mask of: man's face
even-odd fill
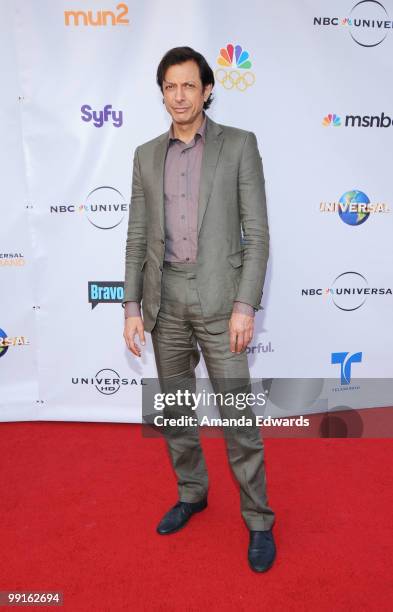
[[[186,62],[169,67],[166,72],[163,83],[163,88],[164,102],[167,110],[171,116],[174,123],[185,125],[193,123],[201,112],[203,108],[204,101],[208,98],[212,89],[211,85],[206,86],[204,91],[199,72],[199,68],[196,62],[191,59]]]

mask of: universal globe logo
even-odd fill
[[[377,46],[383,42],[392,28],[393,23],[389,18],[388,12],[382,3],[376,0],[362,0],[355,4],[348,15],[338,17],[322,16],[314,17],[313,22],[314,26],[330,26],[347,28],[352,40],[359,45],[363,47],[373,47]]]
[[[346,224],[354,227],[362,225],[369,218],[371,213],[390,213],[390,208],[386,202],[371,202],[367,194],[359,189],[353,189],[343,193],[338,201],[329,202],[323,201],[319,203],[319,209],[321,213],[336,213],[342,221]]]
[[[352,226],[357,226],[362,224],[370,217],[370,212],[365,212],[370,202],[369,198],[363,191],[353,190],[344,193],[339,200],[339,203],[343,205],[338,212],[340,219],[345,223]]]
[[[8,337],[6,333],[3,329],[0,328],[0,357],[3,357],[7,352],[9,347],[8,346],[8,345],[3,344],[4,342],[7,338]]]

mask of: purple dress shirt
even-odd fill
[[[165,161],[164,180],[165,245],[164,261],[196,263],[197,258],[197,229],[199,189],[202,158],[205,141],[206,115],[204,114],[203,122],[193,138],[189,143],[185,143],[174,136],[172,124],[168,133],[168,147]],[[128,301],[125,305],[125,318],[132,316],[140,316],[140,306],[138,302]],[[251,316],[255,314],[253,306],[240,302],[234,302],[233,312],[239,312]]]

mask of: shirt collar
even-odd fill
[[[206,124],[207,120],[206,114],[203,111],[203,121],[201,125],[196,132],[196,134],[199,134],[201,138],[203,143],[205,143]],[[172,123],[169,130],[168,135],[168,144],[171,144],[171,142],[178,140],[174,135],[173,130],[173,123]]]

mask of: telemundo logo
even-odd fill
[[[362,363],[362,352],[358,352],[351,355],[347,352],[337,352],[331,354],[331,364],[339,364],[340,366],[341,385],[349,385],[351,381],[351,368],[353,363]]]

